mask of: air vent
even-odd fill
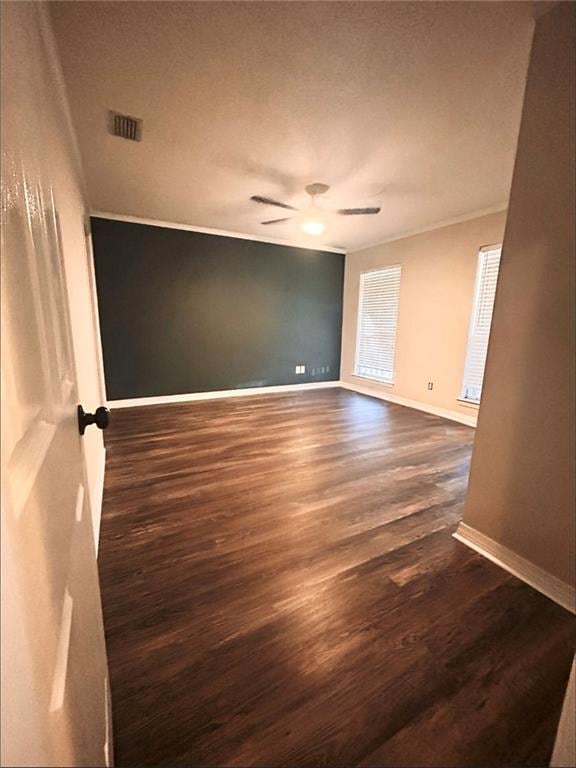
[[[111,134],[132,141],[140,141],[142,136],[142,120],[134,117],[111,111],[109,129]]]

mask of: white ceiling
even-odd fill
[[[297,205],[306,204],[305,184],[319,180],[333,186],[323,204],[332,207],[382,206],[379,216],[329,217],[326,235],[311,242],[352,250],[455,218],[505,206],[510,185],[533,22],[531,3],[507,2],[57,2],[51,7],[93,209],[299,242],[303,242],[297,222],[266,226],[259,222],[282,216],[282,210],[255,204],[248,199],[254,194],[273,197]],[[111,108],[143,119],[143,141],[132,143],[107,134],[107,111]]]

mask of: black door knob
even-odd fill
[[[98,407],[94,413],[86,413],[81,405],[79,405],[77,410],[79,431],[80,435],[83,435],[87,426],[94,424],[101,430],[105,429],[109,423],[109,410],[103,406]]]

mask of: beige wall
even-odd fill
[[[343,381],[373,392],[421,403],[429,407],[475,419],[478,409],[459,402],[465,359],[479,248],[502,242],[506,213],[500,212],[391,242],[347,255],[344,294],[344,308],[341,377]],[[362,271],[393,264],[402,264],[394,386],[386,385],[353,376],[354,367],[360,275]],[[428,381],[435,383],[432,392],[427,389]]]
[[[574,480],[575,282],[575,252],[574,101],[576,92],[575,73],[574,3],[562,3],[538,20],[531,57],[487,365],[464,522],[569,585],[575,582]]]

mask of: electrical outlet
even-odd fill
[[[433,391],[433,386],[434,386],[433,382],[429,381],[427,385],[427,389],[431,391],[432,389]]]

